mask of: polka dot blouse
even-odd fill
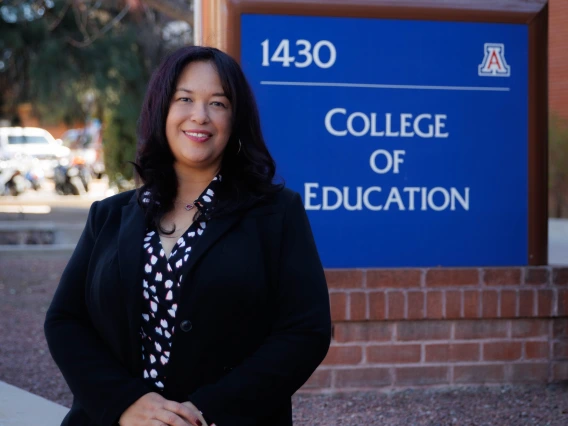
[[[207,229],[207,222],[201,217],[206,217],[205,213],[213,209],[216,188],[222,177],[218,174],[194,203],[199,210],[199,217],[178,240],[173,248],[169,257],[165,254],[158,233],[153,227],[148,229],[144,240],[143,247],[145,255],[144,268],[144,276],[142,284],[142,320],[140,333],[142,341],[143,377],[148,381],[158,390],[163,390],[166,377],[166,369],[173,349],[172,344],[175,328],[175,322],[180,289],[183,284],[182,267],[188,260],[191,255],[192,247],[198,239]],[[143,202],[148,203],[150,198],[143,198]],[[145,196],[149,197],[150,193],[146,191]],[[189,214],[194,214],[192,209]]]

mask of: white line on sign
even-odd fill
[[[507,92],[511,90],[509,87],[488,87],[466,86],[438,86],[416,85],[401,85],[379,84],[348,83],[320,82],[302,82],[280,81],[260,81],[261,85],[288,86],[308,86],[331,87],[371,88],[384,89],[404,89],[427,90],[439,90],[462,91],[488,91]]]

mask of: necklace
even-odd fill
[[[179,201],[174,201],[175,204],[183,204],[186,211],[188,211],[192,210],[195,206],[195,201],[192,203],[187,203]]]

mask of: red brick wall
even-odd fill
[[[549,382],[568,380],[568,268],[531,267],[527,268],[326,270],[334,325],[332,345],[327,357],[302,390],[351,390],[365,388],[455,384],[534,382]]]
[[[36,117],[32,115],[32,109],[30,104],[21,104],[18,108],[18,113],[20,118],[22,122],[22,127],[37,127],[42,128],[46,130],[56,139],[61,137],[65,131],[69,130],[71,128],[82,127],[85,125],[79,122],[70,127],[62,123],[57,124],[53,125],[49,125],[41,122],[41,120]]]
[[[549,0],[549,107],[551,113],[556,113],[566,119],[568,119],[568,0]]]

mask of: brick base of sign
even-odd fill
[[[301,390],[306,391],[334,390],[339,391],[389,387],[477,384],[526,383],[550,383],[568,380],[568,268],[531,267],[527,268],[347,270],[326,270],[329,288],[333,323],[333,341],[326,359]]]

